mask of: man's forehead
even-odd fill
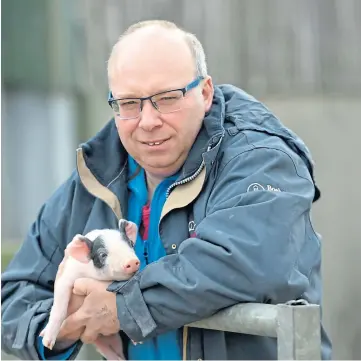
[[[172,65],[173,67],[180,66],[191,66],[193,63],[193,57],[186,41],[178,36],[174,38],[169,36],[149,37],[134,37],[138,34],[131,34],[128,39],[126,38],[120,43],[118,48],[113,57],[112,62],[117,65],[128,68],[136,67],[154,67],[158,64],[161,63],[163,67]]]
[[[159,26],[146,26],[148,27],[141,28],[133,32],[122,38],[119,42],[119,47],[123,48],[123,50],[134,45],[137,49],[140,45],[145,46],[153,46],[157,44],[161,45],[163,44],[169,46],[173,44],[182,45],[180,44],[186,45],[185,37],[184,37],[183,33],[175,29],[166,29]]]
[[[187,82],[191,81],[194,74],[195,67],[193,58],[190,49],[184,39],[177,33],[176,38],[172,38],[169,34],[162,34],[157,38],[149,35],[156,35],[153,33],[142,34],[138,37],[139,34],[135,33],[125,38],[120,45],[115,54],[109,67],[110,86],[115,96],[119,96],[119,92],[127,92],[129,95],[137,93],[138,97],[142,95],[184,86]],[[144,44],[141,42],[148,39]],[[138,94],[142,92],[145,94]]]

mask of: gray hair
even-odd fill
[[[127,28],[120,37],[117,42],[113,47],[108,61],[108,76],[109,74],[109,64],[116,50],[118,45],[123,38],[139,29],[149,26],[159,26],[165,29],[168,29],[178,31],[183,35],[191,51],[193,58],[195,62],[196,76],[207,77],[207,66],[205,53],[202,45],[195,35],[182,29],[174,23],[169,21],[163,20],[147,20],[145,21],[141,21],[134,24]]]

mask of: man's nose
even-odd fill
[[[139,127],[140,127],[146,131],[152,131],[153,129],[162,125],[162,122],[159,117],[160,113],[154,107],[150,101],[151,100],[148,100],[143,103],[143,108],[140,116]]]

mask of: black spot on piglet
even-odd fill
[[[90,258],[92,259],[95,267],[100,269],[104,267],[105,266],[108,255],[108,251],[105,245],[105,243],[102,237],[98,236],[93,242],[90,254]]]

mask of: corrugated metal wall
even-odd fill
[[[232,82],[259,95],[274,94],[306,94],[310,93],[347,94],[361,93],[361,76],[360,72],[361,56],[360,38],[361,30],[361,2],[357,0],[271,0],[196,0],[133,0],[128,2],[113,0],[102,2],[95,0],[78,0],[74,9],[83,23],[81,27],[78,22],[74,24],[85,43],[81,44],[79,62],[88,81],[97,86],[105,86],[105,65],[111,46],[126,27],[136,21],[152,18],[161,18],[175,21],[197,35],[202,42],[208,55],[209,68],[216,82]]]

